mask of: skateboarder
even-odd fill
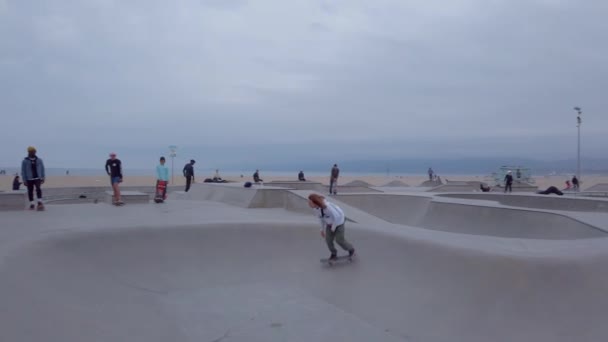
[[[331,170],[330,179],[330,185],[329,192],[330,196],[332,194],[336,195],[337,193],[337,184],[340,171],[337,165],[338,164],[334,164]]]
[[[183,174],[186,179],[186,185],[185,192],[188,192],[190,188],[191,184],[194,180],[194,172],[193,165],[195,164],[195,160],[190,160],[190,163],[189,163],[185,165],[183,170]]]
[[[328,248],[331,253],[329,261],[337,260],[337,250],[334,245],[334,239],[341,248],[349,252],[349,257],[353,256],[355,252],[355,248],[345,239],[345,216],[340,207],[333,203],[326,200],[323,196],[314,193],[308,196],[308,200],[309,206],[315,210],[320,220],[322,226],[321,231],[321,235],[325,238]]]
[[[107,173],[110,177],[111,183],[113,190],[113,204],[118,205],[122,205],[125,203],[121,201],[121,196],[120,192],[119,185],[123,180],[121,161],[116,158],[116,153],[112,152],[109,156],[110,158],[106,161],[105,168]]]
[[[28,155],[22,162],[21,173],[24,184],[27,188],[30,204],[29,209],[34,210],[35,208],[33,192],[36,188],[37,206],[37,210],[44,210],[44,206],[42,200],[42,196],[41,185],[44,184],[45,178],[45,169],[43,160],[36,155],[37,149],[31,146],[27,148]]]
[[[506,194],[507,190],[509,193],[512,192],[512,187],[513,179],[512,172],[509,170],[506,175],[504,181],[505,179],[505,187],[504,191]]]
[[[157,188],[160,182],[165,182],[165,191],[162,198],[164,201],[166,198],[166,184],[168,183],[169,179],[169,172],[168,167],[164,165],[166,161],[164,156],[160,156],[160,164],[156,167],[157,181]]]

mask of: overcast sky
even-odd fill
[[[48,165],[60,167],[89,167],[103,164],[110,150],[138,168],[155,161],[172,144],[178,145],[181,159],[197,158],[201,163],[222,165],[238,159],[309,158],[335,156],[336,160],[428,156],[521,156],[535,158],[571,158],[576,156],[576,105],[583,107],[583,154],[604,158],[608,120],[606,111],[608,83],[608,0],[373,0],[254,0],[0,0],[0,101],[1,105],[0,166],[18,165],[28,145],[35,145]]]

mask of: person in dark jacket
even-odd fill
[[[195,180],[194,175],[194,170],[193,165],[195,164],[195,160],[190,160],[190,163],[186,164],[183,169],[183,174],[186,179],[186,185],[185,192],[188,192],[191,186],[192,182],[196,181]]]
[[[337,165],[338,164],[334,164],[331,170],[330,175],[330,181],[329,194],[337,195],[337,187],[340,170]]]
[[[558,188],[554,186],[551,186],[546,189],[547,190],[541,191],[539,191],[536,193],[546,195],[551,194],[555,194],[561,196],[563,195],[563,192],[558,189]]]
[[[255,172],[253,175],[253,179],[255,183],[263,183],[263,179],[261,179],[259,175],[259,171],[257,168]]]
[[[45,178],[45,167],[42,159],[37,156],[37,149],[31,146],[27,148],[28,156],[22,161],[21,174],[24,184],[27,188],[28,192],[28,196],[30,203],[29,209],[34,210],[35,208],[33,192],[36,188],[36,196],[38,201],[37,208],[39,210],[44,210],[44,206],[42,200],[42,196],[41,185],[44,184]]]
[[[512,187],[513,179],[512,172],[509,170],[506,175],[504,181],[505,179],[505,188],[504,192],[506,193],[508,191],[509,193],[512,192]]]
[[[302,172],[301,170],[298,175],[298,180],[301,181],[306,181],[304,174],[303,170]]]
[[[111,183],[113,190],[113,205],[123,205],[124,203],[121,199],[121,195],[119,185],[123,181],[122,166],[121,161],[116,158],[116,153],[110,153],[110,159],[106,160],[105,169],[107,173],[110,177]]]
[[[15,175],[13,182],[12,189],[13,190],[19,190],[21,184],[19,175]]]
[[[572,179],[573,190],[578,191],[579,189],[579,181],[575,174]]]

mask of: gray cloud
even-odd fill
[[[602,114],[607,102],[603,93],[608,86],[608,73],[603,60],[607,54],[608,6],[604,1],[514,0],[396,1],[382,0],[366,3],[347,1],[183,1],[176,4],[164,1],[57,1],[49,2],[0,0],[0,98],[4,131],[0,138],[0,164],[15,163],[29,144],[35,144],[62,165],[75,162],[63,154],[88,155],[93,151],[103,159],[108,150],[132,151],[131,159],[174,143],[197,151],[202,157],[221,162],[229,152],[240,158],[238,146],[258,146],[260,159],[297,152],[294,158],[334,153],[355,158],[375,155],[398,158],[419,155],[521,155],[527,157],[558,157],[575,152],[575,105],[583,106],[585,154],[601,154],[608,118]],[[341,147],[337,152],[328,147],[333,145]]]

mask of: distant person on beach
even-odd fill
[[[572,178],[572,181],[573,189],[577,191],[579,190],[579,181],[575,174]]]
[[[42,200],[42,196],[41,185],[44,184],[45,178],[45,169],[43,161],[41,158],[37,157],[37,149],[31,146],[27,148],[28,156],[22,161],[21,174],[24,186],[26,186],[28,191],[28,196],[30,203],[29,209],[34,211],[35,207],[33,192],[35,187],[36,191],[36,195],[38,203],[36,208],[39,210],[44,210],[44,206]]]
[[[484,183],[480,183],[480,188],[482,192],[490,192],[491,190],[490,186],[488,186],[488,185]]]
[[[66,170],[66,175],[69,175],[70,171],[68,170],[70,169]]]
[[[306,181],[304,174],[303,170],[302,172],[301,170],[298,175],[298,180],[301,181]]]
[[[315,210],[321,223],[321,235],[325,240],[328,248],[331,254],[329,260],[337,260],[337,249],[335,248],[334,239],[342,249],[349,252],[349,256],[353,256],[355,252],[355,248],[345,238],[345,215],[341,208],[331,202],[326,200],[323,196],[314,193],[309,195],[308,200],[309,206]]]
[[[337,187],[339,175],[340,171],[337,165],[338,164],[334,164],[331,170],[330,177],[330,185],[329,192],[330,196],[332,194],[336,195],[337,193]]]
[[[122,168],[121,161],[116,158],[116,153],[112,152],[107,160],[105,165],[105,169],[110,179],[113,190],[113,205],[123,205],[124,203],[121,199],[121,195],[119,185],[123,180]]]
[[[193,181],[194,183],[195,179],[194,174],[194,169],[193,167],[195,163],[195,160],[190,160],[190,162],[184,166],[183,170],[183,174],[186,179],[186,185],[185,192],[188,192]]]
[[[506,194],[507,190],[509,193],[512,192],[512,187],[513,179],[512,172],[509,170],[506,175],[504,179],[505,181],[505,187],[504,191]]]
[[[430,182],[431,181],[435,180],[434,179],[434,172],[432,168],[430,166],[427,172],[429,177]]]
[[[263,178],[262,180],[259,175],[259,171],[257,168],[255,172],[253,175],[253,179],[255,183],[259,183],[263,182]]]
[[[21,184],[19,175],[15,175],[12,185],[12,190],[19,190]]]
[[[521,179],[522,173],[521,175],[521,170],[518,168],[516,171],[516,177],[517,179]]]
[[[571,189],[571,185],[570,180],[567,180],[565,181],[566,187],[564,190],[569,190]]]

